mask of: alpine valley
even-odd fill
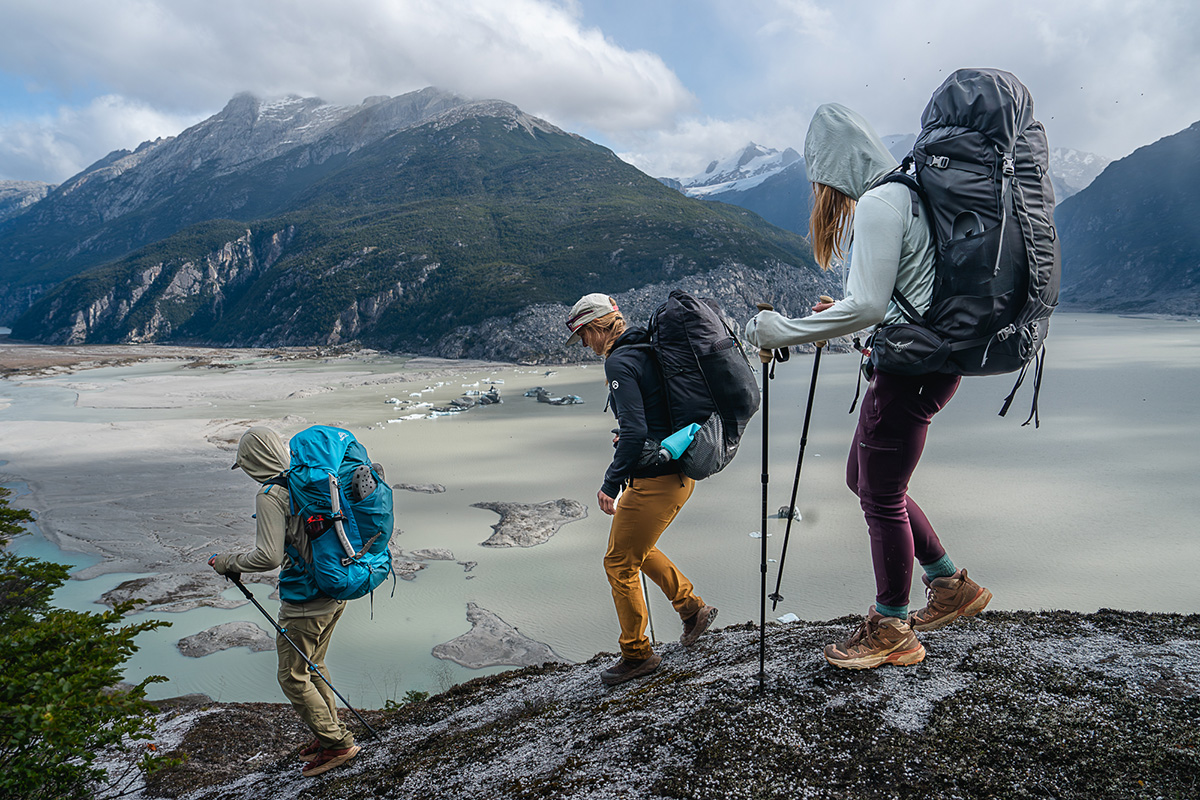
[[[585,291],[613,293],[633,320],[647,315],[672,287],[684,287],[717,298],[734,318],[745,319],[764,296],[797,314],[834,282],[815,267],[803,239],[742,208],[688,199],[620,160],[611,151],[499,101],[473,101],[431,88],[394,98],[370,98],[357,107],[332,106],[312,97],[266,102],[245,94],[234,97],[222,111],[179,135],[111,154],[0,222],[0,324],[11,323],[14,338],[55,343],[169,342],[248,346],[358,343],[392,351],[516,361],[567,361],[562,334],[565,308]],[[14,202],[28,202],[30,188],[13,187]]]
[[[744,320],[764,298],[786,313],[803,314],[819,293],[840,294],[836,277],[817,270],[803,237],[811,192],[800,153],[752,144],[692,177],[652,179],[600,146],[499,101],[474,101],[429,87],[397,98],[373,97],[356,106],[334,106],[312,97],[265,101],[247,94],[235,96],[221,112],[171,138],[112,153],[60,185],[0,181],[0,325],[12,325],[14,338],[52,343],[171,343],[228,346],[335,345],[354,343],[391,351],[541,363],[575,360],[561,345],[564,309],[586,291],[610,292],[631,319],[644,319],[672,287],[714,296],[734,319]],[[1059,198],[1056,219],[1063,244],[1062,304],[1083,309],[1200,315],[1200,243],[1193,224],[1200,200],[1200,123],[1115,161],[1063,148],[1052,151],[1051,172]],[[913,135],[885,138],[898,160],[911,149]]]

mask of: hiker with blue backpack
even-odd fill
[[[838,103],[820,106],[814,115],[805,140],[806,167],[815,191],[809,234],[817,263],[826,270],[853,243],[844,299],[814,304],[811,316],[793,319],[765,310],[746,323],[746,339],[764,351],[848,335],[877,325],[864,352],[869,378],[847,464],[847,485],[858,496],[869,530],[877,593],[864,621],[849,639],[826,646],[824,657],[837,667],[858,669],[919,663],[926,653],[915,632],[932,630],[983,611],[993,595],[955,566],[926,515],[908,493],[909,482],[922,453],[931,419],[952,399],[962,376],[1020,371],[1014,393],[1030,364],[1037,362],[1032,419],[1036,418],[1043,349],[1050,314],[1057,303],[1060,258],[1053,230],[1053,201],[1044,129],[1032,116],[1032,98],[1014,75],[998,70],[958,70],[935,92],[922,116],[922,132],[901,169],[864,117]],[[908,608],[914,556],[922,566],[928,604],[913,613]]]
[[[359,753],[353,734],[339,718],[335,701],[341,696],[332,685],[324,662],[335,628],[345,609],[347,600],[367,594],[390,571],[391,489],[382,480],[381,468],[367,461],[365,451],[348,431],[317,425],[292,438],[291,457],[280,436],[268,427],[251,427],[240,439],[234,466],[262,485],[255,502],[256,548],[247,552],[214,554],[207,562],[218,573],[231,579],[253,603],[266,613],[240,581],[241,573],[264,572],[279,568],[280,606],[277,628],[278,681],[283,692],[315,738],[298,752],[304,777],[313,777],[346,763]],[[364,503],[374,514],[371,518],[359,512]],[[316,500],[304,498],[311,486]],[[312,480],[309,472],[320,473]]]
[[[638,577],[642,572],[661,588],[684,623],[680,644],[691,647],[717,616],[717,609],[705,603],[687,578],[657,546],[659,539],[693,493],[696,481],[683,474],[679,459],[658,457],[661,442],[673,433],[664,384],[652,352],[641,345],[649,344],[647,329],[628,325],[614,300],[601,292],[582,296],[568,314],[568,346],[579,342],[604,358],[611,407],[619,423],[614,455],[596,497],[601,511],[613,517],[604,563],[620,625],[621,660],[601,673],[602,684],[613,685],[652,674],[662,662],[645,633],[649,616]]]

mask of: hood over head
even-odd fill
[[[242,436],[239,442],[234,468],[241,468],[255,481],[262,483],[283,473],[289,466],[289,454],[279,434],[267,427],[257,426],[248,429]]]
[[[807,174],[810,181],[827,185],[840,191],[856,201],[880,178],[898,166],[898,162],[889,152],[876,132],[863,116],[839,103],[822,104],[816,111],[807,132],[804,149]]]

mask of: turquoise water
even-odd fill
[[[457,416],[388,424],[398,413],[384,402],[397,388],[370,386],[301,398],[248,401],[231,399],[189,408],[135,410],[74,407],[74,393],[48,382],[0,385],[11,403],[0,419],[258,418],[300,414],[312,422],[339,421],[351,428],[396,482],[445,484],[444,495],[397,492],[399,549],[445,548],[479,565],[469,574],[454,562],[433,562],[413,580],[386,585],[373,600],[353,602],[335,637],[330,662],[338,688],[355,703],[371,708],[410,689],[433,691],[482,673],[432,658],[429,649],[466,631],[465,603],[476,602],[573,661],[616,649],[617,627],[602,566],[609,521],[595,509],[595,493],[612,450],[601,369],[592,366],[545,370],[509,368],[447,379],[448,398],[475,380],[497,377],[506,402]],[[995,416],[1014,376],[968,379],[936,421],[910,490],[933,520],[953,560],[994,592],[993,608],[1094,610],[1101,608],[1195,613],[1200,605],[1197,469],[1200,465],[1200,422],[1195,411],[1200,379],[1200,323],[1059,312],[1053,320],[1041,404],[1042,428],[1020,427],[1028,411],[1030,385],[1023,387],[1007,419]],[[804,518],[793,526],[778,613],[821,620],[864,611],[874,595],[866,532],[855,499],[844,485],[844,459],[856,418],[846,413],[855,391],[857,356],[829,355],[823,358],[798,505]],[[738,459],[725,471],[704,482],[659,545],[688,574],[705,600],[721,608],[720,625],[758,619],[759,559],[761,414],[748,427]],[[199,691],[224,700],[281,699],[274,681],[274,654],[232,650],[199,659],[185,659],[173,647],[180,637],[241,618],[270,627],[250,604],[231,610],[205,609],[159,616],[175,626],[142,636],[128,678],[165,673],[171,680],[155,687],[156,697]],[[769,508],[773,511],[789,499],[812,356],[800,354],[779,367],[771,388]],[[565,526],[549,543],[529,549],[482,548],[498,516],[470,505],[482,501],[540,502],[561,497],[575,498],[590,507],[588,518]],[[66,380],[99,384],[172,375],[178,367],[145,364],[79,373]],[[128,575],[70,582],[59,602],[82,609]],[[534,385],[585,398],[586,405],[553,407],[520,395]],[[659,639],[677,638],[680,625],[659,594],[650,605]],[[786,521],[768,522],[770,556],[777,560]],[[246,545],[252,543],[252,485],[246,485]],[[382,373],[401,367],[397,360],[362,367]],[[264,587],[255,587],[269,611],[275,608]],[[19,463],[3,467],[19,477]],[[918,580],[911,601],[921,602]]]

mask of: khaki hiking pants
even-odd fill
[[[338,717],[335,694],[325,682],[311,673],[306,662],[282,635],[277,635],[278,681],[283,692],[303,721],[324,748],[343,749],[353,745],[354,737]],[[294,643],[308,656],[326,678],[330,677],[324,661],[332,633],[345,607],[345,603],[332,613],[315,617],[294,617],[280,620],[280,624]]]
[[[645,634],[648,616],[639,579],[641,571],[660,587],[682,618],[686,619],[698,611],[704,602],[694,593],[692,582],[655,546],[659,538],[692,494],[696,481],[679,474],[631,479],[628,487],[620,496],[612,523],[608,548],[604,561],[621,629],[620,646],[622,656],[631,660],[645,659],[653,653],[652,646]]]

